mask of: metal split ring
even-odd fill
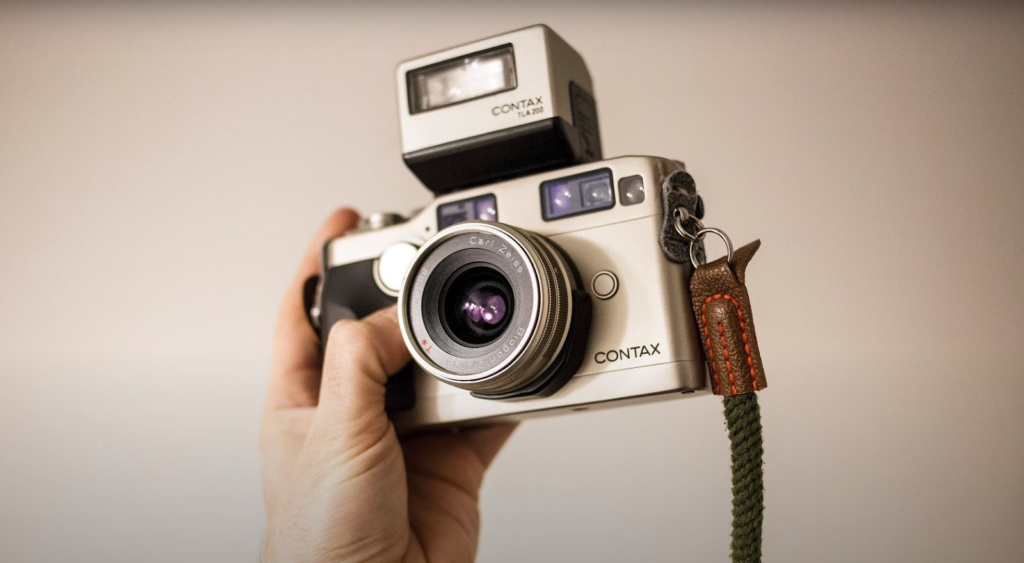
[[[707,234],[714,234],[720,237],[726,245],[727,253],[727,262],[731,265],[733,262],[733,246],[729,237],[722,230],[715,228],[702,228],[694,235],[695,241],[701,241],[705,238]],[[696,268],[700,266],[696,257],[695,250],[697,245],[691,242],[689,252],[690,258],[692,265]]]
[[[674,226],[677,233],[691,244],[700,240],[697,236],[686,231],[685,225],[688,221],[697,227],[698,232],[705,228],[702,222],[696,217],[690,214],[686,208],[680,206],[675,208],[673,213],[674,217]]]

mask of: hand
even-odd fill
[[[318,340],[306,320],[302,299],[303,281],[318,273],[320,249],[326,240],[343,234],[358,224],[358,214],[346,208],[335,212],[321,229],[306,254],[280,309],[275,339],[271,379],[265,405],[261,435],[263,486],[268,522],[264,558],[267,563],[394,561],[417,562],[466,562],[474,560],[479,530],[478,493],[485,470],[515,426],[501,425],[461,431],[399,438],[384,411],[385,381],[410,360],[400,335],[395,308],[386,309],[359,321],[340,321],[332,328],[322,367]]]

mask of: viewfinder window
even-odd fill
[[[515,62],[512,45],[505,45],[493,49],[453,59],[407,72],[408,94],[411,115],[445,107],[478,98],[514,89],[517,85]]]
[[[569,177],[543,182],[541,186],[542,212],[544,220],[553,220],[610,208],[615,205],[611,172],[608,168]]]

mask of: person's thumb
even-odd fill
[[[395,306],[377,312],[361,320],[341,320],[331,328],[325,354],[317,419],[332,426],[330,433],[348,438],[347,442],[381,439],[389,424],[384,410],[385,400],[385,386],[388,377],[398,372],[411,358],[401,337]]]

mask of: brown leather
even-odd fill
[[[718,395],[736,395],[764,389],[767,385],[757,342],[749,297],[745,284],[745,268],[761,244],[757,240],[735,251],[731,267],[724,257],[697,268],[691,277],[691,293],[706,360],[709,366],[713,392]]]

